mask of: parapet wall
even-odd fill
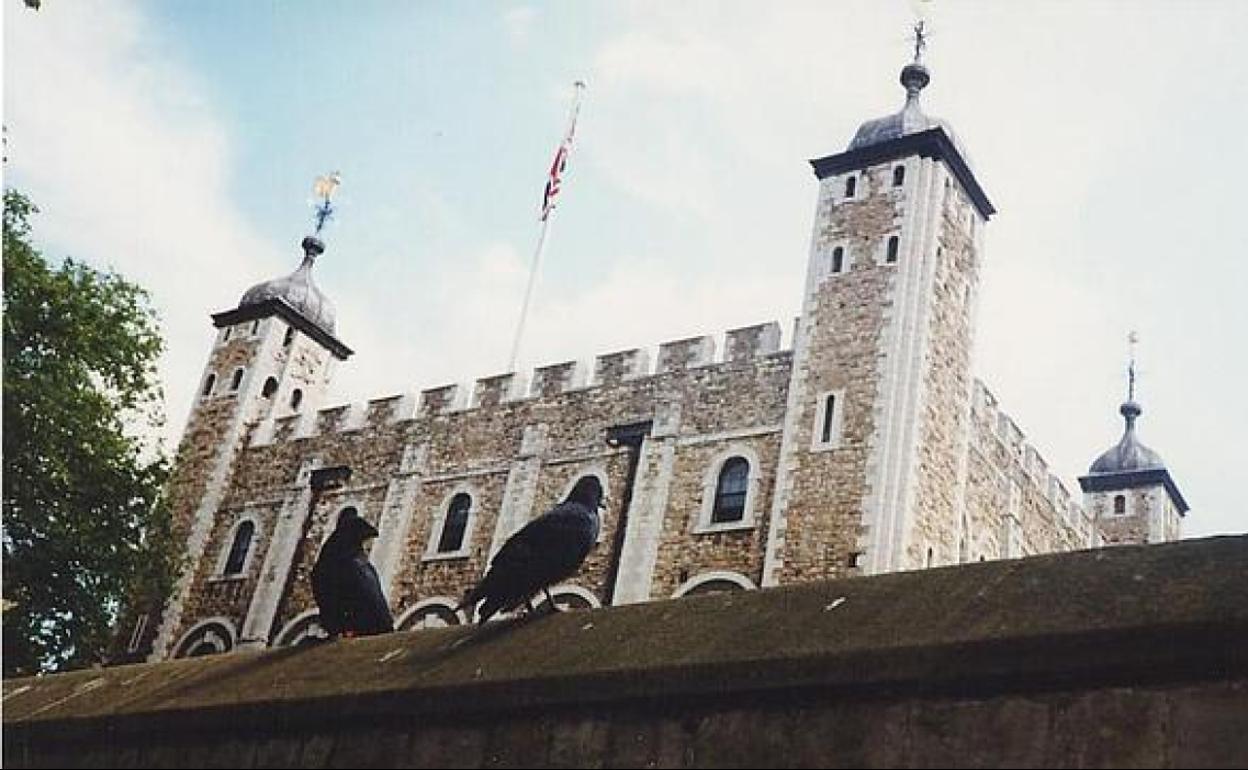
[[[567,613],[476,628],[439,629],[256,653],[240,653],[4,682],[4,762],[9,767],[579,767],[1080,766],[1228,767],[1248,764],[1248,572],[1248,535],[1081,552]]]
[[[507,403],[552,397],[562,394],[721,364],[744,365],[780,352],[781,329],[777,321],[728,330],[719,356],[714,335],[699,336],[661,343],[652,366],[650,352],[642,347],[599,355],[588,365],[580,361],[568,361],[538,367],[532,372],[511,372],[478,378],[470,389],[459,384],[448,384],[409,393],[271,418],[261,423],[251,436],[252,447],[409,420],[426,418],[468,409],[488,409]]]

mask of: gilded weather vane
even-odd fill
[[[318,237],[327,220],[331,218],[334,212],[331,202],[335,190],[341,183],[341,174],[337,170],[327,175],[318,177],[314,183],[314,193],[319,202],[315,208],[315,215],[316,226],[315,233]]]

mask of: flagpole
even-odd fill
[[[539,265],[544,249],[552,217],[548,215],[543,221],[533,259],[516,331],[506,372],[514,372],[516,369],[521,342],[530,304],[536,281]]]
[[[529,276],[506,372],[516,371],[521,344],[541,259],[543,254],[555,208],[553,205],[543,213],[541,228],[533,257]],[[567,131],[561,145],[561,151],[565,146],[569,153],[580,107],[582,91],[585,87],[584,82],[578,80],[574,85],[574,98]]]

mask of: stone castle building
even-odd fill
[[[337,336],[333,307],[311,277],[322,242],[305,238],[303,263],[293,274],[248,289],[236,308],[212,315],[217,331],[178,454],[169,500],[187,541],[185,569],[162,610],[128,620],[124,636],[132,659],[174,657],[293,644],[317,629],[308,576],[320,546],[342,511],[352,507],[381,531],[371,553],[401,629],[464,621],[452,608],[510,534],[557,501],[585,474],[598,475],[610,498],[600,542],[575,578],[555,591],[556,601],[575,606],[601,606],[1094,547],[1176,539],[1187,506],[1160,458],[1135,438],[1138,404],[1124,403],[1125,434],[1080,480],[1082,500],[1071,494],[971,369],[984,228],[995,211],[951,129],[919,107],[929,73],[917,59],[900,72],[906,99],[901,111],[863,124],[845,151],[812,161],[818,197],[801,307],[791,349],[781,349],[778,322],[727,331],[720,351],[711,336],[662,343],[653,364],[641,348],[598,356],[587,372],[575,361],[479,379],[469,393],[453,385],[326,409],[322,401],[334,367],[353,353]]]

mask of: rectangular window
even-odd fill
[[[820,395],[817,404],[814,426],[812,432],[812,448],[816,450],[823,450],[836,448],[840,446],[844,391],[839,390],[826,392]]]
[[[897,261],[899,249],[899,237],[894,235],[889,237],[887,244],[886,258],[886,262],[890,263],[894,263]]]

